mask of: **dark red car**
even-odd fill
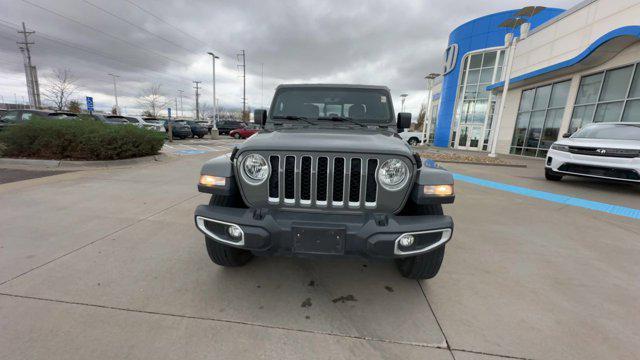
[[[260,130],[260,126],[252,124],[251,125],[247,125],[246,127],[233,130],[229,132],[229,136],[230,136],[236,139],[246,139]]]

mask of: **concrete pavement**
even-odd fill
[[[448,245],[442,270],[434,280],[419,282],[402,279],[391,263],[350,260],[310,260],[283,258],[258,258],[243,269],[225,269],[214,266],[207,257],[202,237],[193,227],[193,208],[209,199],[195,190],[200,165],[214,153],[132,168],[85,171],[0,185],[0,329],[0,359],[168,358],[319,358],[498,359],[504,357],[547,359],[634,359],[640,344],[640,316],[636,304],[640,294],[640,244],[640,224],[634,220],[515,195],[460,182],[456,184],[457,203],[444,208],[457,222],[453,241]],[[503,182],[635,207],[640,196],[636,187],[595,186],[583,180],[549,184],[543,180],[540,162],[525,169],[447,165],[457,172]]]

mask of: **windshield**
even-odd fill
[[[596,124],[585,127],[571,136],[573,138],[607,139],[614,140],[635,140],[640,141],[640,125],[634,124]]]
[[[150,124],[160,124],[160,121],[158,120],[152,119],[148,119],[144,121]]]
[[[106,122],[112,123],[125,124],[129,124],[129,123],[126,119],[120,118],[106,117]]]
[[[372,124],[387,124],[393,122],[391,103],[387,91],[380,89],[370,89],[356,88],[352,89],[338,88],[303,88],[293,87],[279,90],[276,95],[272,107],[271,118],[276,119],[300,117],[313,120],[329,120],[342,117],[357,120],[361,123]]]

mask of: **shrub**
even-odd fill
[[[72,120],[32,118],[30,121],[7,128],[0,133],[0,143],[4,144],[3,156],[48,159],[105,160],[122,159],[154,155],[162,148],[164,140],[164,134],[130,125],[107,125],[95,120]]]

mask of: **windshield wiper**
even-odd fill
[[[358,125],[362,127],[367,127],[368,125],[359,122],[349,117],[339,116],[332,116],[328,117],[320,117],[317,119],[322,120],[327,120],[336,121],[349,122]]]
[[[291,115],[288,115],[284,116],[273,116],[272,119],[294,120],[301,120],[306,122],[312,125],[316,125],[318,124],[314,122],[309,120],[308,119],[307,117]]]

